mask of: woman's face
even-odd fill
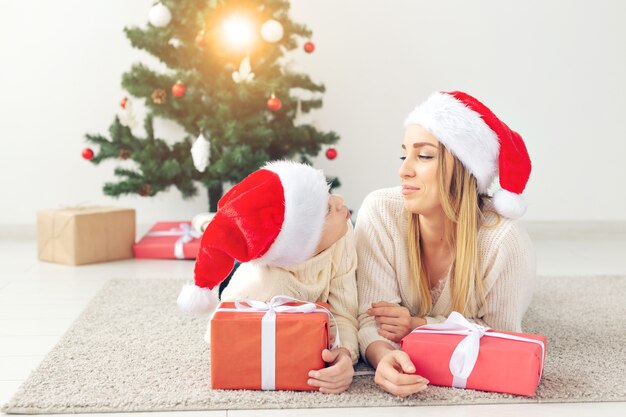
[[[448,151],[440,156],[439,147],[439,142],[434,136],[419,125],[409,125],[405,131],[402,147],[403,161],[399,170],[399,175],[402,181],[402,193],[404,200],[405,208],[412,213],[427,215],[442,211],[439,193],[439,177],[438,172],[439,158],[446,158],[446,189],[449,189],[453,170],[454,159]]]
[[[348,208],[344,203],[342,197],[338,195],[333,194],[329,195],[328,204],[328,211],[325,222],[322,236],[315,253],[321,252],[336,242],[345,235],[348,229],[347,219],[348,220],[350,216]]]

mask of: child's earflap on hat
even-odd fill
[[[406,119],[405,125],[418,124],[435,136],[476,178],[479,192],[484,194],[498,175],[501,188],[494,193],[493,202],[495,209],[503,216],[514,219],[522,216],[526,210],[526,205],[521,195],[528,181],[531,170],[531,162],[525,145],[520,135],[512,130],[482,103],[468,94],[458,91],[433,93],[425,102],[415,108]]]
[[[328,208],[329,186],[322,171],[313,168],[307,165],[289,161],[270,162],[262,168],[252,173],[226,193],[219,202],[217,212],[203,234],[194,272],[195,285],[185,285],[178,298],[178,305],[184,311],[199,314],[211,312],[219,301],[212,289],[223,281],[231,271],[235,260],[243,262],[253,262],[275,266],[290,266],[303,262],[312,256],[321,238]]]

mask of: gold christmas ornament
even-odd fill
[[[155,89],[152,93],[151,97],[153,101],[153,103],[158,104],[164,104],[166,101],[167,95],[167,91],[163,89]]]
[[[130,156],[131,154],[129,150],[125,149],[121,149],[118,154],[118,157],[123,160],[126,160],[131,157]]]
[[[140,188],[138,192],[139,195],[145,197],[150,196],[152,193],[152,188],[150,184],[146,183],[140,187]]]

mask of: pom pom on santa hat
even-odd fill
[[[270,162],[251,174],[226,193],[219,202],[217,212],[203,234],[194,272],[195,284],[184,286],[177,300],[179,307],[184,311],[196,314],[204,314],[212,312],[219,302],[213,288],[221,283],[232,270],[235,260],[275,266],[289,266],[301,263],[313,256],[321,238],[328,207],[329,187],[323,172],[307,165],[288,161]]]
[[[506,217],[514,219],[521,217],[526,212],[526,204],[521,195],[528,181],[531,170],[531,162],[525,145],[520,135],[511,129],[488,108],[474,97],[459,91],[433,93],[425,102],[415,108],[406,119],[405,125],[418,124],[435,136],[476,178],[479,193],[485,193],[498,175],[501,188],[493,194],[493,203],[497,212]]]

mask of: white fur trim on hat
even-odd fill
[[[215,310],[215,309],[219,303],[219,300],[215,292],[206,288],[201,288],[192,284],[185,284],[182,289],[178,297],[177,302],[180,309],[185,312],[200,315],[210,313]]]
[[[456,156],[471,173],[476,177],[479,192],[486,192],[498,173],[498,156],[500,145],[497,135],[484,121],[480,115],[449,94],[437,92],[431,95],[425,102],[415,108],[409,115],[405,121],[405,125],[418,124],[435,136],[452,154]]]
[[[494,207],[499,214],[511,219],[517,219],[524,215],[527,209],[527,205],[522,196],[503,189],[498,189],[494,194],[492,200]]]
[[[278,161],[266,164],[263,168],[273,172],[279,176],[284,190],[285,210],[282,228],[274,242],[267,252],[254,262],[284,267],[290,266],[303,262],[312,256],[321,238],[328,208],[329,186],[322,171],[309,166],[289,161]]]

